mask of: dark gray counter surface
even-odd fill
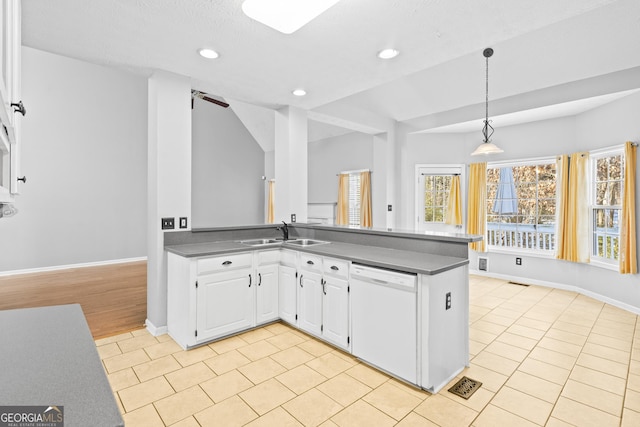
[[[455,257],[392,249],[374,246],[368,246],[336,242],[325,244],[304,247],[286,243],[281,243],[257,247],[252,247],[233,241],[221,241],[215,242],[166,246],[165,250],[184,257],[214,256],[240,252],[251,252],[255,250],[264,250],[282,248],[348,260],[353,262],[371,266],[391,269],[413,273],[433,275],[468,264],[468,259]]]
[[[80,305],[65,305],[0,311],[0,389],[0,406],[15,405],[24,406],[39,405],[64,407],[64,427],[78,427],[125,426],[120,413]]]

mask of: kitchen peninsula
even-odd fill
[[[402,231],[294,223],[288,226],[288,241],[274,224],[165,233],[168,268],[168,332],[177,343],[187,349],[270,322],[281,320],[325,341],[394,376],[429,391],[436,392],[468,365],[468,243],[480,240],[480,236],[450,233],[418,233]]]

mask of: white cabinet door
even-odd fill
[[[251,327],[254,322],[254,289],[255,281],[252,276],[250,267],[236,270],[227,271],[198,277],[196,316],[197,320],[197,338],[199,342],[218,337]]]
[[[312,272],[305,270],[301,270],[298,280],[298,327],[310,333],[317,335],[321,335],[322,319],[322,297],[321,282],[322,276],[318,273]]]
[[[256,319],[257,325],[275,320],[279,317],[278,302],[278,277],[279,273],[277,263],[271,265],[261,266],[257,268],[256,298]]]
[[[348,283],[346,280],[326,276],[322,285],[323,297],[322,307],[323,317],[322,336],[329,341],[341,347],[346,348],[348,347],[349,306],[348,302],[349,298]]]
[[[279,317],[283,320],[291,324],[296,324],[297,305],[296,270],[295,268],[289,266],[279,265],[278,292],[278,303]]]

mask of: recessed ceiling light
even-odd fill
[[[249,17],[259,22],[285,34],[290,34],[296,31],[337,3],[340,0],[245,0],[242,5],[243,12]]]
[[[209,59],[214,59],[219,57],[219,54],[215,51],[211,49],[207,48],[203,48],[198,51],[198,53],[203,57]]]
[[[387,48],[380,51],[377,56],[381,59],[391,59],[395,57],[399,54],[399,51],[395,49],[391,48]]]
[[[293,95],[298,96],[304,96],[306,95],[306,91],[303,89],[296,89],[292,91]]]

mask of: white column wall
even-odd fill
[[[275,117],[275,176],[276,182],[274,214],[276,223],[282,221],[291,222],[291,214],[295,214],[298,222],[307,222],[308,180],[308,158],[307,115],[306,111],[292,107],[286,107],[276,111]]]
[[[187,217],[190,225],[191,209],[191,119],[190,78],[165,72],[155,72],[148,80],[148,205],[147,220],[148,234],[147,299],[147,328],[154,334],[166,333],[167,305],[166,258],[164,251],[164,232],[161,228],[161,217],[175,217],[175,226],[177,231],[179,217]]]
[[[390,175],[388,168],[389,164],[387,151],[388,143],[386,134],[373,135],[373,164],[372,168],[373,172],[371,177],[372,185],[372,205],[373,227],[378,228],[385,228],[390,227],[393,211],[388,213],[387,204],[393,204],[389,196],[388,188],[392,185],[393,179]]]

